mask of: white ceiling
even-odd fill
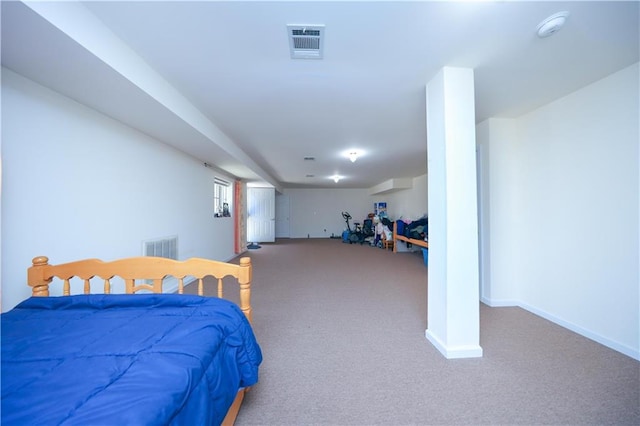
[[[425,84],[445,65],[475,69],[476,123],[491,117],[515,117],[563,96],[639,60],[640,3],[636,1],[615,2],[405,1],[287,1],[283,2],[207,1],[107,1],[30,3],[2,2],[2,65],[119,120],[243,179],[266,182],[278,188],[297,187],[370,188],[389,179],[420,176],[426,174]],[[326,25],[323,60],[291,60],[287,37],[286,24]],[[564,28],[549,38],[536,37],[536,25],[551,14],[565,10],[571,13]],[[364,152],[355,164],[340,155],[352,147]],[[328,177],[337,173],[345,177],[337,185]]]

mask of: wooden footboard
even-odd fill
[[[248,391],[248,388],[244,388],[239,390],[234,401],[228,411],[223,421],[221,426],[232,426],[236,419],[238,414],[246,392]]]
[[[57,265],[50,265],[48,257],[42,256],[32,259],[32,265],[28,270],[28,283],[32,288],[32,296],[49,297],[49,286],[55,277],[63,281],[63,295],[71,294],[71,279],[76,277],[84,281],[83,294],[91,293],[90,280],[97,277],[103,280],[105,294],[111,293],[111,281],[115,276],[125,281],[125,292],[130,295],[145,289],[159,294],[163,292],[163,279],[168,276],[178,279],[178,293],[183,294],[186,278],[197,278],[197,294],[202,296],[204,292],[203,281],[205,277],[211,276],[217,279],[218,297],[223,298],[223,278],[230,276],[235,278],[239,285],[239,307],[251,323],[252,319],[251,296],[252,267],[250,258],[244,257],[240,259],[239,265],[211,260],[196,258],[180,261],[156,257],[135,257],[106,262],[96,259],[89,259]],[[240,389],[224,420],[223,425],[233,425],[247,389]]]
[[[423,240],[409,238],[401,235],[398,235],[397,230],[397,224],[394,220],[393,225],[393,242],[394,240],[393,248],[393,252],[397,254],[397,241],[402,241],[413,244],[419,246],[427,248],[429,247],[428,242]]]
[[[238,281],[240,295],[239,306],[248,319],[252,320],[250,297],[252,274],[251,258],[241,257],[239,265],[199,258],[194,258],[182,261],[150,256],[128,258],[107,262],[96,259],[89,259],[51,266],[47,257],[41,256],[33,259],[32,265],[28,270],[28,283],[32,288],[32,296],[49,296],[49,285],[55,276],[63,281],[63,295],[71,295],[70,280],[75,277],[82,279],[84,283],[83,294],[91,293],[90,280],[95,277],[100,277],[104,283],[104,294],[111,294],[111,281],[115,276],[124,280],[126,294],[132,294],[144,289],[156,293],[163,293],[163,279],[169,275],[178,279],[178,293],[183,294],[185,278],[190,277],[197,279],[198,296],[204,293],[203,279],[209,275],[217,279],[218,297],[222,298],[224,293],[223,280],[224,276],[232,276]]]

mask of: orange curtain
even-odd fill
[[[233,211],[234,219],[234,250],[236,254],[244,253],[247,249],[246,232],[246,184],[239,180],[234,182],[234,207]]]

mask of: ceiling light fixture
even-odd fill
[[[355,151],[353,151],[349,153],[349,158],[351,162],[355,162],[358,158],[358,153]]]
[[[332,175],[334,176],[329,177],[334,180],[335,183],[338,183],[341,178],[342,180],[342,176],[336,175]]]
[[[566,11],[562,11],[552,15],[547,18],[540,23],[537,27],[537,35],[541,38],[545,38],[555,33],[560,30],[565,23],[570,13]]]

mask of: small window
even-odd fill
[[[214,181],[214,213],[215,217],[231,217],[230,207],[232,199],[232,193],[231,186],[230,182],[220,178],[216,177]]]

